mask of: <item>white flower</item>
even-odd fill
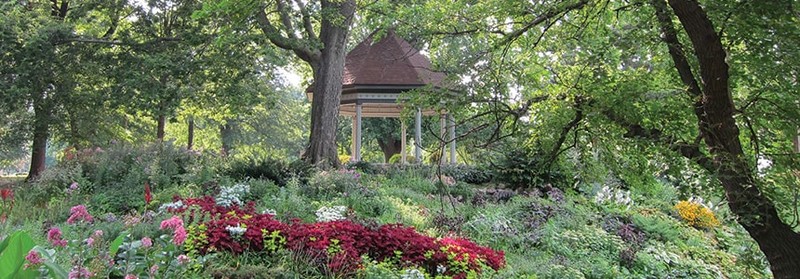
[[[596,203],[601,204],[611,202],[629,207],[634,203],[630,196],[630,192],[625,190],[619,189],[614,189],[607,186],[603,186],[595,195],[594,199]]]
[[[234,237],[238,237],[242,235],[246,232],[247,229],[245,227],[241,227],[238,223],[237,226],[226,226],[226,230],[228,231],[230,235]]]
[[[441,265],[437,265],[437,266],[436,270],[437,274],[444,274],[447,270],[447,268],[445,266]]]
[[[423,279],[425,278],[424,273],[417,269],[408,269],[404,270],[401,276],[402,279]]]
[[[219,194],[216,198],[216,204],[227,207],[234,205],[238,205],[242,204],[241,199],[248,193],[250,189],[249,185],[245,184],[236,184],[229,187],[222,187]]]
[[[345,213],[347,209],[345,206],[339,206],[325,207],[323,206],[316,211],[317,221],[320,222],[324,222],[341,220],[345,220]]]
[[[263,210],[262,214],[266,214],[273,215],[273,216],[277,215],[277,214],[276,210],[267,208]]]

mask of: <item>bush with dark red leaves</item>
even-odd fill
[[[201,227],[200,236],[189,236],[190,239],[203,239],[193,242],[193,249],[202,254],[220,251],[239,253],[246,251],[270,251],[277,248],[286,249],[309,256],[327,270],[333,273],[343,275],[353,273],[362,267],[362,255],[380,262],[389,262],[399,267],[415,267],[424,269],[432,275],[444,270],[443,275],[448,275],[463,279],[470,271],[481,272],[486,267],[497,270],[505,266],[504,252],[478,245],[468,239],[458,238],[446,238],[438,239],[418,233],[414,228],[396,224],[383,225],[376,228],[369,228],[348,220],[311,223],[302,223],[297,220],[286,224],[274,219],[272,215],[257,213],[252,202],[242,206],[235,205],[227,207],[216,204],[213,197],[206,197],[191,199],[179,199],[187,206],[169,210],[173,213],[182,215],[190,226]],[[231,228],[245,229],[241,234],[233,234]]]

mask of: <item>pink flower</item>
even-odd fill
[[[178,216],[174,216],[169,219],[162,221],[160,227],[162,230],[167,229],[174,229],[173,236],[173,242],[177,245],[182,245],[187,237],[187,232],[183,226],[184,224],[182,220]]]
[[[154,265],[150,267],[150,277],[155,276],[155,274],[157,274],[159,267],[158,265]]]
[[[102,237],[104,234],[105,233],[101,230],[96,230],[93,235],[95,236],[93,237]]]
[[[27,269],[32,266],[36,266],[43,263],[43,260],[38,252],[31,250],[27,255],[25,258],[29,263],[25,264],[24,268]]]
[[[62,239],[62,234],[61,230],[57,227],[52,227],[48,232],[47,237],[48,241],[54,246],[64,247],[68,244],[66,241]]]
[[[190,260],[191,259],[187,256],[188,255],[182,254],[177,257],[177,261],[182,265],[188,263]]]
[[[79,189],[79,186],[77,182],[72,182],[66,191],[68,193],[66,194],[71,194],[75,191]]]
[[[182,220],[178,216],[174,216],[161,222],[160,227],[163,230],[168,228],[172,229],[176,229],[178,227],[183,227],[184,224]]]
[[[153,243],[152,244],[152,239],[151,239],[148,237],[143,237],[141,240],[142,246],[143,248],[147,248],[151,247]]]
[[[89,214],[84,205],[78,205],[73,207],[72,207],[70,211],[71,214],[67,221],[68,224],[74,224],[74,223],[82,220],[86,222],[91,222],[93,221],[93,217]]]
[[[182,226],[175,229],[173,237],[173,241],[176,245],[180,245],[179,246],[183,244],[187,237],[187,233],[184,227],[183,228]]]
[[[135,275],[131,274],[127,274],[124,278],[125,279],[137,279],[139,278]]]
[[[91,237],[87,239],[86,242],[87,246],[91,247],[92,246],[93,246],[94,241],[95,241],[93,237]]]
[[[68,277],[70,279],[87,278],[89,278],[94,275],[87,269],[84,267],[80,266],[76,266],[69,272]]]

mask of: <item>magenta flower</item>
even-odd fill
[[[93,246],[94,241],[95,241],[93,237],[91,237],[87,239],[86,242],[87,246],[91,247],[92,246]]]
[[[137,279],[139,278],[135,275],[131,274],[127,274],[124,278],[125,279]]]
[[[66,247],[67,243],[66,241],[62,239],[62,234],[61,230],[57,227],[53,227],[48,231],[47,238],[48,240],[53,246]]]
[[[148,248],[152,246],[153,245],[152,241],[153,240],[148,237],[144,237],[141,239],[142,247],[144,248]]]
[[[68,224],[73,224],[76,222],[80,221],[91,222],[93,221],[93,217],[89,214],[85,206],[83,205],[78,205],[73,207],[72,207],[70,211],[71,214],[67,221]]]
[[[156,275],[158,271],[159,267],[158,265],[153,265],[152,267],[151,265],[150,272],[150,276],[152,277]]]
[[[25,258],[28,262],[29,263],[25,264],[24,268],[27,269],[30,267],[34,267],[39,265],[43,263],[43,260],[38,252],[31,250],[27,255]]]

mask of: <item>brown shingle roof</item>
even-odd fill
[[[359,85],[429,85],[439,86],[445,77],[443,73],[431,71],[431,61],[406,41],[398,36],[394,31],[389,30],[386,35],[377,42],[373,40],[375,32],[349,52],[346,58],[343,80],[343,87]]]

